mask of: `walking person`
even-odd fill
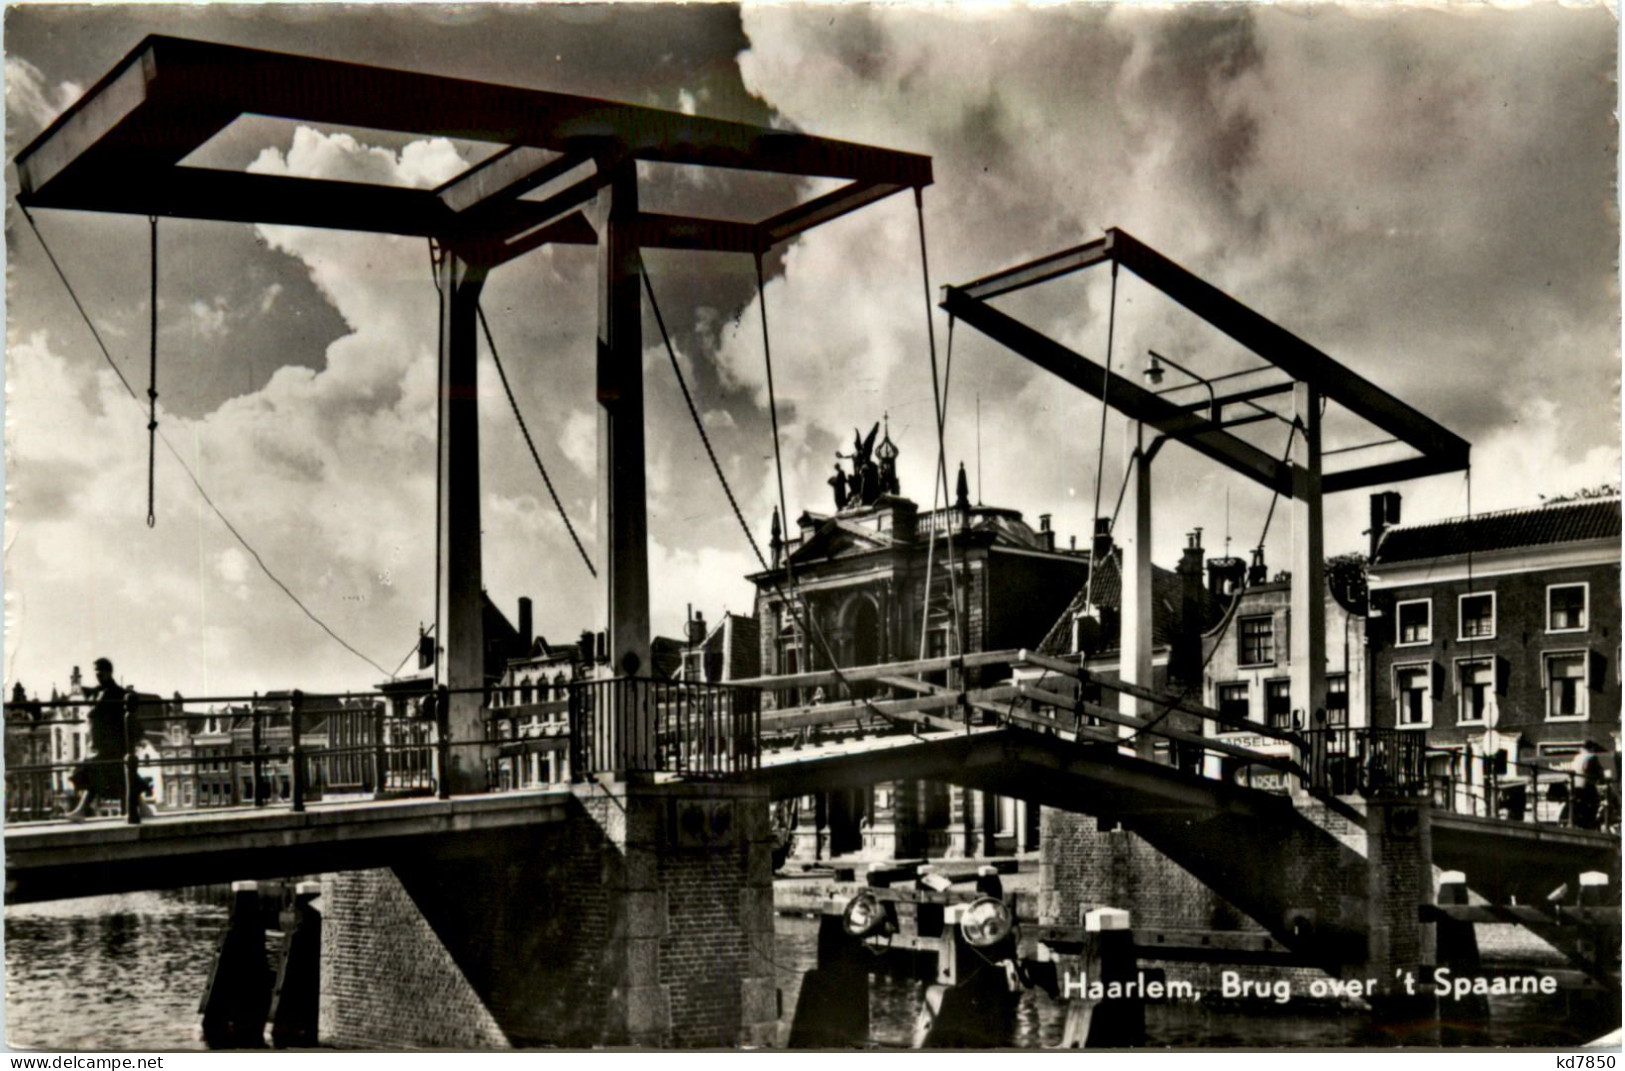
[[[124,761],[133,742],[126,739],[124,710],[126,690],[114,680],[112,663],[107,658],[97,658],[94,663],[97,684],[95,690],[96,698],[87,715],[89,755],[72,773],[70,781],[79,794],[76,805],[66,816],[70,822],[83,822],[91,815],[97,800],[124,800],[127,807]],[[150,813],[150,808],[142,802],[143,814]]]
[[[1576,826],[1583,829],[1595,829],[1599,827],[1600,809],[1605,771],[1601,756],[1604,748],[1593,740],[1586,740],[1573,761],[1570,769],[1580,778],[1574,790],[1573,819]]]

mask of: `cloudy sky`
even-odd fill
[[[959,281],[1123,227],[1473,442],[1472,509],[1508,508],[1617,477],[1620,459],[1614,18],[1602,6],[1500,10],[1059,7],[941,13],[903,7],[433,8],[34,6],[5,12],[7,158],[144,36],[154,31],[601,96],[930,153],[937,182],[924,193],[932,285]],[[433,612],[435,299],[423,242],[329,231],[166,220],[160,228],[160,416],[163,432],[272,572],[365,657],[392,671]],[[160,447],[156,529],[146,529],[146,419],[104,362],[17,210],[7,205],[5,679],[43,692],[100,654],[140,688],[208,695],[283,687],[366,687],[383,675],[332,641],[275,587]],[[888,412],[907,494],[929,504],[933,471],[930,358],[914,205],[904,194],[816,230],[775,254],[766,291],[791,510],[827,509],[831,455]],[[1100,405],[964,328],[954,334],[946,452],[985,502],[1053,516],[1063,539],[1089,532],[1098,481],[1108,513],[1122,475],[1125,429],[1112,418],[1099,458]],[[540,451],[596,561],[593,260],[590,249],[542,249],[496,272],[484,295],[493,330]],[[648,269],[733,485],[761,542],[776,498],[755,285],[748,258],[651,252]],[[711,473],[662,351],[645,354],[655,629],[677,635],[685,608],[749,610],[752,556]],[[485,583],[500,607],[534,597],[539,631],[558,640],[602,624],[602,604],[531,464],[488,357],[481,366]],[[245,120],[205,147],[196,164],[430,187],[452,176],[491,147]],[[144,391],[148,318],[146,221],[42,209],[37,221],[127,377]],[[1171,565],[1188,528],[1202,525],[1209,549],[1256,544],[1270,497],[1177,445],[1156,460],[1156,556]],[[1118,286],[1112,363],[1132,375],[1152,347],[1209,376],[1250,366],[1248,357],[1125,273]],[[1005,299],[1001,307],[1098,360],[1106,358],[1110,276],[1097,271]],[[646,206],[752,217],[824,187],[671,173],[645,174]],[[1466,513],[1468,483],[1459,475],[1402,484],[1407,521]],[[1328,501],[1329,552],[1363,546],[1364,493]],[[1284,509],[1267,535],[1269,560],[1284,567],[1294,533]],[[1383,437],[1333,412],[1328,448]],[[1270,421],[1246,433],[1271,454],[1284,447],[1285,425]]]

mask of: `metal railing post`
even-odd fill
[[[292,692],[290,699],[290,736],[291,740],[290,753],[291,809],[295,812],[301,812],[305,810],[306,779],[304,765],[304,751],[302,739],[302,722],[303,692],[297,689]]]
[[[387,756],[385,734],[386,728],[384,706],[380,704],[375,707],[373,717],[374,747],[374,796],[380,798],[384,795],[387,785]]]
[[[450,799],[451,744],[449,730],[449,687],[443,684],[437,687],[435,695],[436,754],[437,756],[436,789],[437,799]]]
[[[125,692],[124,725],[125,750],[124,764],[126,824],[137,825],[141,823],[140,792],[140,780],[136,752],[136,743],[140,735],[140,727],[137,696],[132,692]]]

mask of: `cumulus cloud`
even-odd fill
[[[933,283],[959,281],[1123,227],[1491,452],[1538,399],[1566,423],[1544,475],[1562,483],[1618,460],[1618,325],[1612,266],[1618,226],[1609,206],[1616,139],[1612,117],[1613,21],[1603,10],[1320,12],[1313,19],[1261,7],[1152,12],[1126,6],[935,13],[871,6],[840,11],[751,6],[742,15],[752,45],[739,60],[746,84],[793,124],[814,132],[932,154],[938,183],[924,192]],[[802,237],[765,299],[785,341],[774,359],[780,402],[807,446],[891,409],[906,491],[928,495],[935,450],[929,365],[913,208],[899,197]],[[988,501],[1057,514],[1057,528],[1087,532],[1096,484],[1099,405],[962,327],[957,332],[947,446],[951,465],[974,454],[974,405],[980,396]],[[1134,372],[1153,346],[1210,375],[1244,367],[1244,353],[1126,273],[1117,296],[1113,361]],[[1109,289],[1101,273],[1051,283],[1001,302],[1003,308],[1098,361],[1106,356]],[[1208,492],[1159,505],[1157,554],[1173,558],[1183,528],[1220,522],[1229,475],[1177,448],[1159,457],[1160,478]],[[729,380],[765,393],[762,356],[749,313],[722,334],[718,357]],[[1114,419],[1098,469],[1109,505],[1120,481],[1124,429]],[[794,497],[812,500],[830,459],[797,449]],[[1234,527],[1258,530],[1269,496],[1241,486],[1232,505]],[[1381,437],[1346,420],[1328,427],[1328,447]],[[1285,427],[1270,424],[1247,435],[1279,455]],[[944,364],[946,324],[937,320],[938,360]]]
[[[924,193],[932,288],[1124,228],[1475,442],[1475,509],[1513,505],[1608,478],[1618,468],[1618,298],[1613,283],[1614,25],[1609,11],[1565,8],[1296,14],[1256,7],[1150,10],[1085,5],[1011,10],[747,5],[738,73],[780,126],[932,154],[937,182]],[[257,368],[250,390],[187,417],[161,411],[162,430],[271,567],[343,636],[390,668],[433,614],[437,301],[422,240],[264,225],[255,254],[288,259],[244,288],[177,299],[199,333],[233,331],[222,351]],[[145,532],[145,413],[51,313],[21,308],[8,325],[8,656],[31,687],[103,652],[130,667],[165,666],[164,689],[356,686],[376,677],[293,610],[214,520],[171,459],[158,458],[158,533]],[[914,204],[906,192],[802,236],[777,253],[766,288],[789,528],[803,509],[827,511],[834,455],[886,414],[907,494],[928,505],[936,485],[935,395],[946,394],[948,476],[962,459],[985,502],[1054,515],[1060,536],[1088,533],[1097,496],[1109,513],[1121,482],[1128,430],[1112,417],[1100,457],[1101,407],[970,330],[928,311]],[[493,274],[483,298],[520,410],[590,557],[600,563],[593,251],[545,248]],[[750,533],[765,550],[769,515],[780,503],[759,318],[748,259],[653,251],[645,257],[694,398]],[[672,634],[686,605],[748,612],[754,556],[714,475],[650,319],[644,326],[654,630]],[[589,578],[516,430],[487,353],[480,370],[485,585],[501,608],[531,594],[541,630],[566,636],[603,624],[602,583]],[[1094,272],[1004,299],[1000,307],[1099,361],[1132,375],[1153,347],[1205,373],[1239,369],[1251,359],[1136,279]],[[243,155],[255,171],[430,189],[463,169],[456,145],[442,138],[380,148],[363,134],[298,127],[285,142]],[[1184,530],[1202,524],[1211,547],[1257,541],[1270,495],[1176,446],[1157,457],[1157,558],[1171,563]],[[262,315],[307,321],[317,304],[340,336],[313,360],[265,348],[235,353]],[[9,114],[39,125],[78,91],[17,58],[7,65]],[[697,168],[647,174],[653,188],[752,215],[756,201]],[[1454,475],[1405,485],[1407,520],[1465,511],[1465,481]],[[1328,504],[1329,551],[1359,547],[1363,495]],[[663,106],[705,113],[710,78],[658,89]],[[1291,511],[1279,510],[1267,538],[1276,565],[1291,545]],[[1345,420],[1328,426],[1329,447],[1377,437]],[[1244,433],[1279,454],[1285,427],[1270,421]],[[128,292],[112,289],[91,304],[116,308]],[[927,316],[935,315],[935,388]],[[175,240],[206,242],[204,226]]]
[[[227,325],[228,311],[224,298],[217,298],[211,303],[196,299],[189,304],[190,323],[192,330],[198,335],[206,339],[217,339],[225,336],[229,329]]]
[[[47,124],[82,94],[82,87],[71,81],[63,81],[54,86],[47,85],[45,76],[33,63],[18,57],[8,57],[5,62],[5,75],[7,107],[10,112],[40,126]]]
[[[573,410],[566,419],[560,434],[560,448],[573,464],[584,473],[595,473],[597,468],[598,426],[596,416],[580,410]]]

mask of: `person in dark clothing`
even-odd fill
[[[1601,794],[1605,773],[1604,766],[1600,755],[1604,749],[1593,740],[1587,740],[1573,762],[1572,770],[1580,776],[1574,789],[1573,810],[1574,825],[1584,829],[1596,829],[1599,825]]]
[[[112,663],[107,658],[98,658],[93,665],[97,679],[96,698],[87,716],[89,758],[73,771],[69,781],[80,794],[75,807],[66,815],[69,821],[82,822],[90,815],[97,799],[123,800],[127,791],[123,763],[131,745],[125,734],[125,690],[114,680]]]

